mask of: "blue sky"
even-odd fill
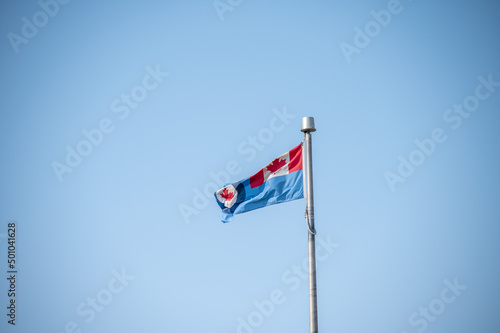
[[[302,141],[301,117],[315,116],[317,131],[313,135],[316,220],[318,235],[318,303],[320,332],[492,332],[498,330],[500,223],[499,197],[500,79],[499,7],[496,1],[275,1],[242,0],[200,1],[68,1],[44,0],[1,3],[0,149],[3,157],[1,165],[0,256],[2,271],[0,290],[2,332],[137,332],[141,331],[239,333],[308,331],[308,290],[301,266],[307,255],[307,230],[304,219],[304,199],[235,216],[233,223],[222,224],[212,190],[227,178],[232,182],[245,178]],[[16,223],[16,326],[8,324],[7,225]]]

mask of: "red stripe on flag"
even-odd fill
[[[251,188],[254,188],[259,186],[263,184],[264,182],[264,172],[262,168],[261,170],[254,175],[250,177],[250,184]]]
[[[289,151],[290,162],[289,163],[288,167],[289,169],[289,173],[296,172],[294,171],[302,170],[302,144],[299,144],[298,146]]]

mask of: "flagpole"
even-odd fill
[[[308,242],[309,264],[309,302],[310,324],[310,333],[318,333],[317,295],[316,276],[315,237],[316,233],[314,225],[314,204],[313,185],[312,162],[312,152],[311,133],[316,131],[313,117],[302,117],[302,127],[301,131],[304,132],[305,164],[305,176],[304,174],[305,183],[304,190],[305,188],[306,208],[306,220],[308,228]]]

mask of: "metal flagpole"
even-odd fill
[[[309,264],[309,301],[310,323],[310,333],[318,333],[317,298],[316,275],[315,239],[316,232],[314,225],[314,207],[313,184],[311,138],[311,132],[315,132],[314,119],[313,117],[304,117],[302,120],[302,127],[301,131],[304,132],[305,160],[305,173],[304,177],[305,183],[304,190],[305,188],[306,208],[306,220],[308,228],[308,242]]]

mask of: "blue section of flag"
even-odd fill
[[[288,174],[271,178],[258,187],[251,188],[250,183],[250,178],[248,178],[236,183],[225,185],[232,185],[236,190],[237,197],[235,203],[229,208],[219,201],[216,192],[215,195],[217,201],[222,210],[221,221],[225,223],[232,221],[234,214],[238,214],[265,207],[271,205],[285,202],[303,198],[303,174],[302,169]]]

